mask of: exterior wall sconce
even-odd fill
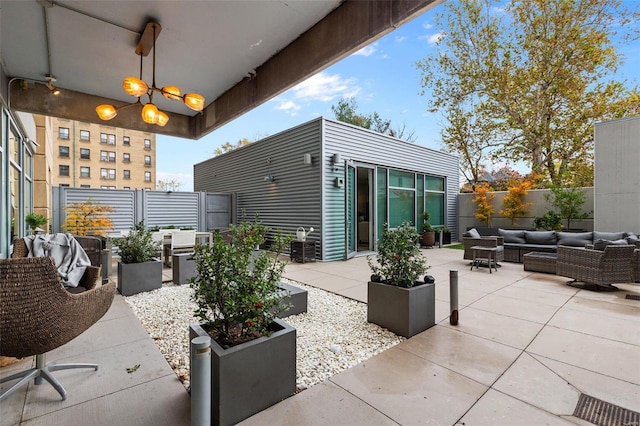
[[[266,182],[275,182],[275,177],[272,175],[270,174],[266,176],[262,179]]]
[[[303,164],[306,165],[312,165],[312,158],[311,154],[304,154],[303,159]]]
[[[341,161],[341,157],[339,153],[334,153],[332,157],[332,164],[336,165],[340,163]]]

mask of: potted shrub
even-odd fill
[[[435,232],[432,226],[429,221],[430,217],[429,213],[425,211],[423,214],[423,219],[422,232],[420,240],[422,246],[433,247],[435,244]]]
[[[162,286],[162,263],[154,257],[160,251],[160,244],[152,239],[152,232],[144,228],[144,221],[141,221],[133,227],[127,236],[113,239],[113,244],[119,248],[120,260],[118,263],[118,290],[124,297],[141,292],[157,289]]]
[[[46,224],[48,220],[45,216],[31,212],[31,213],[27,214],[25,218],[25,221],[27,224],[31,229],[33,234],[37,233],[36,232],[36,229]]]
[[[373,274],[368,285],[368,299],[367,320],[386,328],[397,334],[408,338],[427,329],[435,324],[435,285],[432,277],[426,275],[423,282],[418,279],[428,268],[426,261],[415,242],[418,236],[414,228],[406,223],[394,231],[390,231],[386,223],[383,234],[378,244],[378,252],[374,261],[372,256],[368,256],[368,262]]]
[[[197,246],[194,254],[197,272],[191,283],[198,308],[195,313],[203,323],[190,325],[190,338],[209,335],[211,339],[211,423],[218,425],[229,425],[237,423],[295,393],[296,385],[296,330],[276,317],[287,307],[281,302],[282,292],[278,286],[285,264],[277,258],[285,239],[276,236],[272,249],[275,253],[264,251],[254,252],[256,246],[264,243],[268,228],[257,222],[243,222],[230,227],[231,244],[227,244],[217,232],[211,246]]]
[[[451,234],[449,228],[444,227],[446,228],[435,228],[434,230],[436,234],[436,240],[440,243],[438,243],[440,247],[441,247],[446,244],[451,244]]]

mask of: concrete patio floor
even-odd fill
[[[625,299],[626,294],[640,295],[640,285],[621,284],[617,293],[596,293],[565,286],[566,278],[523,271],[522,265],[504,262],[492,275],[486,268],[470,271],[461,251],[448,249],[423,250],[431,267],[428,273],[436,278],[436,326],[372,358],[245,420],[242,425],[369,425],[376,424],[489,425],[592,424],[572,416],[581,393],[635,411],[640,411],[640,301]],[[55,373],[70,394],[63,402],[48,384],[40,386],[28,385],[0,404],[0,425],[189,425],[189,396],[121,296],[117,296],[107,315],[77,339],[47,355],[49,361],[98,362],[100,370],[69,370]],[[370,273],[364,256],[344,262],[288,264],[285,277],[366,302],[366,281]],[[449,326],[449,270],[459,270],[460,318],[458,326]],[[34,362],[28,359],[0,371],[1,378]],[[139,363],[140,367],[134,374],[126,371]]]

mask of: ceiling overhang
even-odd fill
[[[165,128],[147,124],[140,119],[140,105],[128,108],[109,122],[100,121],[95,112],[95,106],[106,103],[121,106],[127,103],[121,96],[122,89],[113,84],[109,87],[117,97],[105,97],[82,88],[93,87],[90,80],[104,71],[96,65],[92,72],[85,72],[76,77],[79,81],[71,80],[64,81],[63,76],[57,76],[62,92],[55,97],[43,83],[24,84],[24,79],[38,81],[37,77],[11,74],[12,57],[2,57],[2,63],[10,83],[8,96],[11,109],[38,114],[111,125],[124,128],[193,139],[198,139],[359,49],[434,6],[443,0],[384,0],[380,1],[353,1],[335,2],[326,16],[318,16],[314,23],[298,36],[247,73],[241,57],[237,65],[237,80],[217,90],[217,96],[206,98],[207,106],[200,114],[185,110],[163,110],[171,117]],[[177,58],[157,68],[164,71],[171,66],[174,74],[182,68],[207,66],[207,62],[198,57],[185,57],[184,61]],[[109,49],[108,40],[94,40],[93,49],[104,49],[106,53],[114,51],[121,55],[134,55],[134,52]],[[128,75],[136,75],[138,68],[119,67],[113,70],[115,83]],[[208,80],[194,77],[188,84],[196,90],[207,90]],[[0,6],[0,14],[4,32],[5,19],[16,19],[19,10],[10,10],[11,17]],[[175,36],[190,36],[188,43],[200,43],[197,30],[183,34],[174,32]],[[68,57],[90,68],[78,47],[78,55]],[[171,31],[167,29],[157,40],[158,47],[166,43]],[[223,34],[229,40],[228,45],[233,48],[235,39],[240,37],[233,34]],[[225,61],[225,51],[212,51],[211,54]],[[217,78],[215,69],[204,69],[211,74],[210,80]],[[185,2],[182,7],[189,13],[190,2]],[[247,17],[246,26],[252,21],[260,16]],[[164,28],[171,28],[161,20],[157,19]],[[69,34],[70,38],[84,36],[81,34]],[[237,27],[238,34],[243,31],[244,27]],[[292,5],[304,7],[305,2]],[[129,2],[133,4],[144,4],[148,2]],[[139,22],[141,29],[147,22]],[[76,28],[67,28],[70,33]],[[163,56],[159,50],[158,59]],[[34,55],[38,52],[24,53]]]

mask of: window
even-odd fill
[[[116,138],[115,134],[109,134],[108,137],[108,144],[113,145],[115,145],[116,142]]]
[[[80,177],[85,178],[89,178],[90,176],[90,167],[80,167]]]
[[[68,187],[71,185],[67,184],[61,184],[58,186],[63,187]]]
[[[151,156],[146,155],[144,159],[145,166],[151,166]]]
[[[146,150],[150,150],[151,148],[151,143],[150,139],[144,139],[144,149]]]
[[[83,141],[90,141],[90,132],[87,130],[80,130],[80,140]]]
[[[81,188],[90,188],[90,185],[85,184],[81,184],[80,187]]]
[[[128,163],[130,162],[130,154],[128,153],[124,153],[123,156],[123,162]]]
[[[101,171],[101,177],[102,179],[115,180],[116,178],[116,170],[114,169],[110,169],[102,168]]]
[[[405,221],[415,226],[415,200],[416,196],[415,183],[415,175],[414,173],[391,170],[389,172],[388,196],[389,212],[389,228],[395,228],[401,226]]]
[[[108,158],[109,156],[109,162],[115,162],[116,160],[116,153],[114,152],[109,152]]]
[[[69,147],[67,146],[59,146],[59,156],[69,158]]]
[[[59,165],[59,176],[69,176],[69,166],[67,165]]]
[[[445,225],[445,182],[444,178],[432,176],[425,176],[424,209],[430,213],[430,224],[437,226],[441,226]]]
[[[108,135],[105,133],[101,133],[100,136],[100,143],[107,143]]]
[[[69,138],[69,128],[63,127],[59,127],[59,138],[62,139],[68,140]]]
[[[123,189],[128,190],[132,189],[131,188],[126,186],[124,187],[123,188]]]
[[[109,186],[103,185],[102,184],[101,189],[116,189],[116,187],[114,186]]]
[[[145,182],[150,182],[151,180],[151,172],[147,172],[149,171],[145,172]]]
[[[128,136],[123,136],[123,145],[130,145],[130,137]]]
[[[90,149],[86,148],[80,148],[80,158],[83,159],[90,159]]]
[[[125,170],[124,169],[123,174],[124,179],[130,179],[130,170]]]
[[[101,161],[107,162],[115,162],[116,160],[116,153],[112,151],[101,151]]]
[[[114,134],[101,133],[100,140],[101,143],[107,143],[111,145],[115,145],[116,138]]]

